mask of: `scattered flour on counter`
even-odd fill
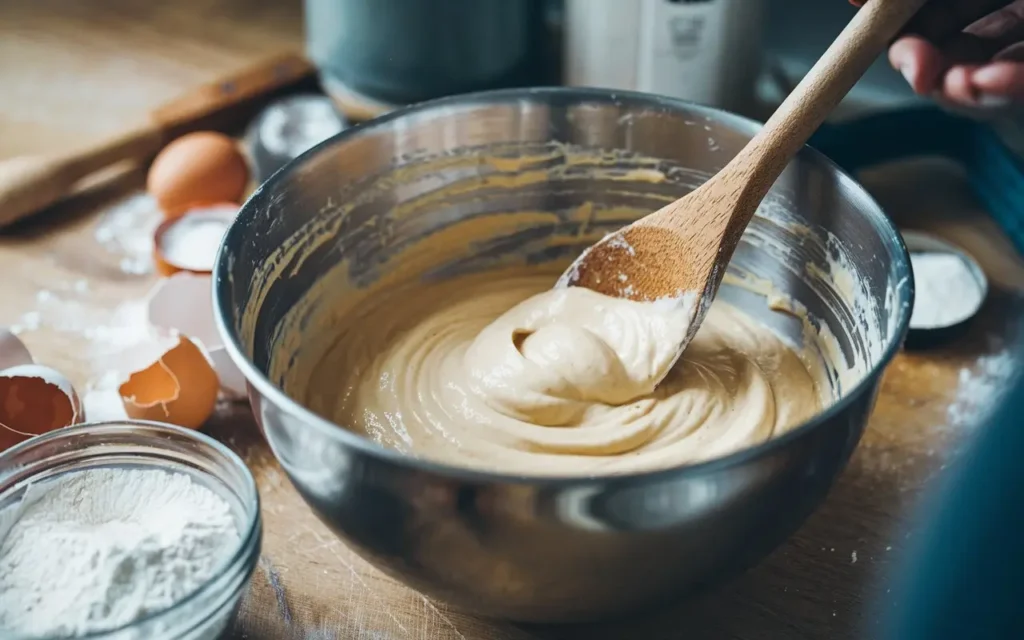
[[[154,199],[146,193],[130,195],[109,208],[101,217],[94,230],[94,238],[107,251],[121,258],[119,266],[124,273],[141,275],[151,273],[153,269],[152,255],[153,249],[153,237],[157,227],[164,218]]]
[[[965,262],[956,254],[933,252],[911,253],[911,259],[915,282],[915,300],[910,324],[911,328],[933,328],[950,326],[967,319],[977,310],[983,300],[984,290]]]
[[[974,366],[962,368],[959,373],[956,394],[953,403],[947,408],[947,418],[950,425],[961,426],[980,423],[991,413],[1005,394],[1016,372],[1016,359],[1013,351],[1003,348],[981,357]]]
[[[228,503],[210,489],[193,481],[191,476],[154,469],[97,468],[68,473],[55,480],[30,488],[21,504],[0,514],[0,636],[14,635],[75,637],[120,627],[179,602],[205,583],[239,546],[239,533]]]
[[[55,366],[65,365],[83,374],[86,380],[84,387],[78,387],[85,404],[85,414],[89,421],[126,419],[118,388],[120,383],[132,373],[149,365],[177,341],[172,333],[152,326],[148,320],[148,298],[124,300],[111,309],[99,306],[77,287],[57,291],[40,291],[33,310],[22,315],[9,329],[17,335],[46,330],[48,340],[61,347],[67,358],[66,363],[56,362]]]

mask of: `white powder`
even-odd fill
[[[167,262],[178,267],[194,271],[212,271],[217,253],[230,222],[221,217],[193,214],[182,217],[179,222],[168,228],[161,241],[161,252]]]
[[[220,568],[239,545],[239,533],[227,501],[185,474],[138,468],[97,468],[70,473],[44,485],[31,486],[21,504],[0,514],[0,537],[6,520],[9,530],[0,543],[0,636],[12,635],[73,637],[121,627],[149,614],[165,610],[194,592]]]
[[[915,301],[910,324],[911,328],[933,328],[949,326],[967,319],[977,310],[982,301],[984,290],[965,262],[955,254],[933,252],[911,253],[912,267],[915,279]]]
[[[952,426],[978,425],[984,422],[1000,403],[1012,385],[1017,368],[1018,356],[1016,351],[990,344],[993,352],[980,357],[973,367],[964,367],[959,371],[956,395],[953,402],[947,409],[947,418]]]
[[[120,258],[119,268],[125,273],[142,275],[152,272],[153,235],[157,227],[164,219],[163,214],[153,198],[147,194],[133,194],[110,207],[97,222],[94,232],[95,240],[111,254]]]
[[[329,99],[315,96],[299,95],[281,101],[270,106],[264,113],[258,127],[259,140],[267,150],[276,155],[289,159],[293,159],[314,146],[341,131],[345,126]]]

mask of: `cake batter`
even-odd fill
[[[763,442],[811,418],[830,397],[827,384],[804,356],[746,314],[722,302],[715,302],[697,334],[677,363],[675,351],[687,328],[688,315],[654,304],[615,299],[580,288],[552,290],[553,274],[518,270],[475,274],[437,283],[417,283],[373,293],[355,312],[344,315],[337,342],[316,368],[307,391],[307,407],[387,447],[449,464],[510,473],[566,475],[651,470],[711,459]]]

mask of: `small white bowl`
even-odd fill
[[[978,284],[981,293],[978,303],[967,316],[948,325],[931,327],[915,327],[912,318],[905,344],[908,349],[924,349],[941,346],[958,338],[965,333],[971,321],[981,309],[988,294],[988,280],[978,262],[969,254],[959,247],[947,241],[932,235],[917,231],[900,231],[913,263],[913,255],[919,253],[940,253],[952,255],[960,259]],[[920,291],[917,275],[915,273],[915,288]]]

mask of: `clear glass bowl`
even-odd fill
[[[46,481],[68,472],[97,467],[144,467],[188,474],[228,502],[239,528],[240,544],[219,570],[201,587],[186,598],[166,610],[153,613],[126,626],[76,638],[92,640],[212,640],[221,636],[232,622],[259,558],[262,534],[259,498],[253,476],[242,460],[224,445],[198,432],[154,422],[121,421],[85,424],[48,433],[19,444],[0,455],[0,513],[19,502],[30,484]]]

